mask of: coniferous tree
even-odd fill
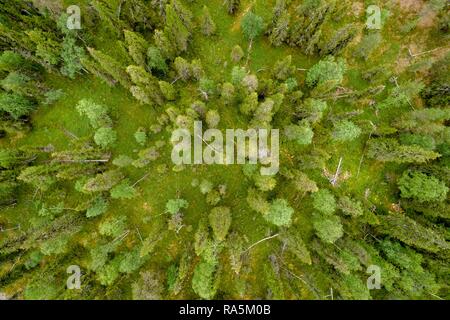
[[[162,55],[160,51],[157,47],[150,46],[148,49],[147,54],[147,64],[150,69],[153,70],[159,71],[165,74],[168,70],[168,67],[165,60]]]
[[[209,12],[208,7],[204,6],[203,5],[201,20],[200,22],[201,26],[201,30],[204,35],[209,36],[215,34],[216,30],[216,26]]]
[[[288,139],[288,140],[292,140],[296,142],[297,144],[302,145],[306,145],[311,143],[314,135],[313,131],[307,121],[302,121],[300,124],[296,125],[288,125],[285,129],[285,134]]]
[[[373,158],[379,161],[387,162],[406,163],[424,163],[428,161],[433,160],[439,157],[441,155],[433,151],[426,150],[416,145],[408,146],[404,145],[400,145],[395,139],[389,138],[379,138],[370,140],[368,146],[368,153],[369,157]]]
[[[289,55],[285,58],[277,62],[274,67],[273,73],[276,78],[276,79],[284,81],[285,80],[289,77],[290,77],[293,72],[295,68],[291,65],[292,61],[292,57],[293,56]]]
[[[35,107],[35,103],[25,97],[15,93],[0,93],[0,111],[5,112],[12,118],[15,120],[17,120],[21,117],[28,115]]]
[[[235,45],[237,46],[234,46],[231,53],[231,57],[232,61],[236,63],[240,61],[244,55],[244,53],[242,49],[239,45]]]
[[[36,47],[35,52],[36,56],[42,59],[43,63],[49,65],[56,65],[60,62],[61,46],[53,37],[50,33],[47,33],[37,29],[36,29],[25,32],[28,36],[32,43],[34,43]]]
[[[142,103],[147,104],[155,103],[158,105],[162,105],[163,101],[162,95],[160,91],[159,83],[156,77],[147,72],[143,67],[139,66],[129,66],[125,69],[134,84],[130,88],[131,93],[136,99]]]
[[[431,202],[435,201],[440,202],[445,201],[448,189],[444,182],[439,181],[436,177],[432,176],[428,176],[424,173],[411,171],[405,171],[401,177],[398,182],[399,188],[401,192],[401,197],[406,198],[412,198],[416,199],[420,202]]]
[[[176,11],[173,5],[166,5],[166,21],[164,29],[164,33],[167,38],[174,45],[175,53],[180,53],[186,51],[188,47],[188,43],[190,38],[190,31],[189,31]]]
[[[240,4],[240,0],[225,0],[225,2],[224,2],[228,13],[232,15],[236,13],[239,9]]]
[[[318,237],[325,242],[329,243],[333,243],[337,240],[343,236],[343,227],[339,217],[335,215],[327,215],[316,212],[313,215],[313,220],[312,220],[314,228]]]
[[[115,11],[111,6],[113,4],[102,0],[91,0],[91,4],[99,16],[101,22],[106,28],[110,33],[116,36],[119,36],[120,32],[124,29],[125,25],[123,21],[119,19]]]
[[[140,66],[146,66],[146,61],[147,51],[149,46],[145,39],[139,34],[128,30],[124,30],[125,42],[127,46],[129,54],[135,63]]]
[[[129,89],[131,85],[129,78],[126,72],[122,66],[115,60],[111,57],[99,51],[92,48],[88,48],[90,55],[97,61],[104,71],[108,73],[124,87]]]
[[[332,138],[333,140],[342,142],[346,141],[350,141],[356,139],[361,133],[361,129],[352,122],[347,120],[342,120],[334,124],[334,129],[332,133]]]
[[[278,46],[279,46],[287,39],[289,31],[289,26],[290,18],[289,13],[285,12],[277,19],[275,26],[270,30],[269,40],[273,45]]]
[[[340,53],[353,39],[356,35],[356,30],[353,24],[349,24],[336,31],[332,38],[328,41],[326,43],[320,50],[321,56],[332,55],[336,55]]]
[[[76,44],[76,40],[71,37],[65,37],[62,45],[61,54],[62,63],[61,72],[62,74],[74,79],[77,73],[79,73],[82,69],[81,59],[83,59],[85,54],[83,49]]]
[[[209,215],[209,220],[214,236],[217,241],[223,241],[226,237],[231,224],[231,215],[229,207],[217,207],[212,209]]]
[[[178,77],[183,80],[186,81],[190,78],[192,74],[192,70],[191,66],[185,59],[181,57],[177,57],[174,62],[174,67],[178,74]]]

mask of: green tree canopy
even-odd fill
[[[166,206],[166,212],[167,212],[173,215],[177,213],[183,208],[187,208],[189,204],[188,201],[187,201],[183,199],[171,199],[167,201]]]
[[[335,215],[322,214],[317,212],[314,212],[312,221],[314,228],[318,237],[325,242],[329,243],[333,243],[337,240],[343,236],[343,227],[339,217]]]
[[[336,201],[334,195],[327,189],[320,189],[319,191],[314,193],[312,197],[313,197],[313,205],[315,209],[316,209],[322,213],[328,215],[330,215],[334,213],[336,209]]]
[[[288,226],[291,224],[292,216],[294,212],[293,208],[289,206],[288,202],[284,199],[275,199],[270,205],[269,211],[265,215],[264,213],[264,218],[269,222],[279,227],[284,226]]]
[[[264,24],[263,19],[259,16],[250,11],[246,14],[242,20],[241,25],[242,30],[244,35],[247,40],[253,40],[261,34],[264,28]]]
[[[401,192],[401,196],[404,198],[411,198],[416,200],[420,202],[431,202],[435,201],[439,202],[443,201],[447,198],[447,194],[449,189],[444,183],[433,176],[429,176],[425,174],[420,172],[407,170],[402,175],[398,182],[398,185]]]
[[[214,234],[215,239],[219,241],[223,241],[227,235],[230,227],[232,218],[231,217],[231,213],[229,207],[217,207],[212,209],[209,215],[209,221]]]

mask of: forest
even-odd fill
[[[0,0],[0,300],[359,300],[450,300],[450,37],[450,5],[444,0]],[[194,133],[194,122],[223,133],[230,129],[279,130],[279,148],[257,153],[278,157],[276,173],[265,175],[261,163],[173,163],[174,131]],[[202,147],[220,157],[221,153],[202,137]],[[250,140],[243,144],[251,150]]]

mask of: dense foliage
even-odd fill
[[[366,1],[332,0],[157,0],[79,0],[81,29],[68,28],[67,21],[74,18],[66,10],[70,0],[6,0],[0,4],[0,299],[450,299],[450,211],[449,202],[450,164],[450,79],[449,16],[447,1],[369,1],[381,11],[379,29],[367,25]],[[260,164],[230,165],[173,165],[171,133],[178,127],[192,132],[194,121],[201,121],[204,128],[231,129],[263,128],[280,130],[280,171],[274,176],[260,175]],[[82,276],[80,290],[66,287],[69,266],[79,266]],[[380,267],[380,289],[367,286],[372,266]]]

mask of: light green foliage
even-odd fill
[[[248,189],[248,194],[246,199],[248,204],[251,209],[259,213],[264,214],[264,215],[268,213],[270,209],[270,203],[264,198],[263,194],[259,193],[257,190],[253,189]]]
[[[34,251],[32,251],[29,255],[28,259],[25,263],[25,268],[30,269],[34,268],[34,267],[38,266],[43,257],[43,254],[38,250]]]
[[[314,212],[312,222],[315,230],[318,237],[325,242],[329,243],[333,243],[337,240],[343,236],[343,227],[339,217],[334,215],[320,214],[322,213]]]
[[[216,128],[220,121],[220,115],[218,111],[216,110],[208,110],[206,114],[206,118],[205,120],[209,128]]]
[[[285,134],[288,139],[288,140],[292,140],[296,142],[296,143],[300,145],[304,145],[311,144],[314,133],[312,129],[307,121],[302,121],[300,124],[296,125],[290,125],[285,128]]]
[[[88,52],[89,52],[93,59],[95,59],[104,71],[117,81],[124,87],[128,89],[131,85],[129,78],[124,68],[115,59],[104,53],[100,51],[96,50],[92,48],[87,48]]]
[[[112,285],[119,275],[119,270],[120,260],[116,259],[115,259],[110,262],[110,263],[106,265],[96,273],[99,281],[102,285],[108,286]]]
[[[236,63],[240,61],[243,58],[244,54],[243,50],[242,49],[239,45],[235,45],[237,46],[234,46],[231,52],[231,60]]]
[[[28,300],[47,300],[56,298],[60,289],[56,284],[54,277],[45,274],[40,276],[33,279],[28,284],[25,288],[24,293],[24,298]]]
[[[29,89],[29,82],[31,79],[27,76],[18,72],[10,72],[7,77],[0,81],[0,86],[6,91],[14,92],[14,93],[26,95],[28,93]]]
[[[71,37],[65,37],[62,44],[61,58],[64,65],[61,68],[61,73],[73,79],[80,72],[82,68],[81,61],[85,54],[83,48],[78,46],[75,39]]]
[[[337,141],[343,142],[347,141],[351,141],[357,138],[361,133],[361,129],[352,122],[347,120],[342,120],[334,124],[334,129],[332,133],[332,138]]]
[[[115,143],[117,139],[117,133],[111,128],[107,127],[103,127],[98,129],[95,133],[94,138],[95,143],[100,146],[100,147],[105,148],[109,147]]]
[[[291,224],[292,216],[294,212],[293,208],[289,206],[288,202],[284,199],[275,199],[270,205],[269,211],[265,215],[264,213],[264,218],[269,222],[279,227],[284,226],[288,226]]]
[[[133,161],[133,159],[125,155],[120,155],[114,159],[113,162],[114,165],[120,167],[125,167],[131,165],[131,164]]]
[[[214,277],[216,272],[216,265],[202,260],[195,268],[194,273],[192,279],[192,287],[195,293],[199,296],[204,299],[211,299],[215,296],[217,289],[217,284]]]
[[[203,94],[206,94],[208,98],[209,99],[211,95],[213,95],[216,91],[216,84],[212,80],[205,78],[201,78],[199,82],[199,88]]]
[[[354,299],[399,300],[449,299],[449,197],[450,133],[450,55],[447,48],[449,24],[446,0],[416,1],[412,8],[400,1],[278,0],[263,1],[219,0],[151,0],[27,1],[0,1],[0,299],[110,300],[137,299],[277,299],[298,300],[321,299],[350,300]],[[193,139],[194,121],[201,121],[203,134],[212,127],[222,132],[225,144],[227,129],[279,129],[279,153],[269,135],[267,149],[259,138],[258,163],[235,164],[200,164],[192,157],[201,151],[216,153],[206,145],[216,138]],[[191,164],[175,165],[172,158],[178,129],[189,130]],[[66,290],[67,266],[81,266],[81,290]],[[81,8],[81,30],[70,30],[66,24],[73,16],[65,11],[71,3]],[[371,3],[381,7],[382,29],[370,29],[366,24],[374,16],[366,10]],[[371,290],[368,285],[370,266],[381,267],[381,290]],[[279,171],[269,177],[260,172],[269,155],[279,160]],[[253,149],[252,139],[246,139],[245,146]],[[235,138],[234,152],[241,148]]]
[[[390,92],[388,97],[379,104],[379,108],[381,109],[394,108],[398,108],[404,106],[412,106],[412,99],[416,97],[421,91],[424,87],[424,84],[416,81],[410,81],[406,83],[402,83],[402,85],[396,85]]]
[[[167,212],[173,215],[179,212],[181,209],[186,208],[187,208],[189,204],[186,200],[182,199],[170,199],[166,204],[166,212]]]
[[[227,82],[222,85],[221,95],[224,100],[225,103],[228,104],[232,103],[235,96],[235,88],[233,85],[233,84]]]
[[[138,246],[131,251],[125,253],[120,256],[119,272],[126,273],[130,274],[139,269],[141,266],[145,261],[145,260],[141,258],[139,254],[140,249]]]
[[[145,65],[147,53],[148,45],[144,38],[139,34],[128,30],[124,30],[124,35],[126,44],[128,48],[128,52],[131,57],[136,64],[141,66]]]
[[[228,233],[231,223],[231,213],[229,207],[217,207],[212,209],[209,215],[209,221],[214,234],[215,239],[219,241],[223,241]]]
[[[144,128],[140,128],[135,132],[134,137],[137,143],[143,146],[146,144],[147,140],[147,135]]]
[[[400,136],[400,140],[401,144],[406,145],[416,145],[422,148],[429,150],[434,150],[435,148],[435,140],[431,136],[416,134],[403,134],[401,135]]]
[[[147,64],[150,69],[162,72],[162,73],[166,73],[168,71],[168,67],[165,60],[162,55],[159,49],[155,47],[151,46],[150,46],[147,51]]]
[[[439,157],[439,153],[424,149],[417,145],[413,145],[409,146],[405,145],[400,145],[397,140],[390,138],[380,138],[376,139],[371,139],[368,144],[368,156],[379,161],[385,162],[406,163],[424,163],[428,161],[433,160]]]
[[[344,298],[348,299],[363,300],[370,300],[371,296],[366,284],[361,279],[351,273],[350,275],[346,275],[340,283],[340,287]]]
[[[166,5],[166,21],[164,31],[165,36],[169,39],[171,43],[175,45],[175,52],[179,53],[187,50],[188,44],[190,37],[190,32],[186,25],[187,20],[183,21],[176,11],[173,5]]]
[[[102,197],[98,197],[92,202],[91,206],[87,209],[86,213],[86,217],[90,218],[98,216],[106,212],[108,208],[108,202]]]
[[[363,208],[361,202],[355,200],[347,196],[344,196],[339,198],[338,204],[338,208],[345,214],[350,216],[355,217],[361,216],[364,212],[363,213]]]
[[[177,57],[174,62],[174,67],[178,74],[178,77],[183,80],[185,81],[189,79],[191,77],[192,73],[191,65],[183,58],[181,57]]]
[[[61,99],[65,94],[63,90],[61,89],[57,89],[55,90],[50,90],[45,93],[45,99],[44,104],[46,105],[50,105]]]
[[[131,199],[136,197],[137,196],[137,192],[134,186],[130,185],[128,181],[126,180],[113,187],[110,191],[111,197],[114,199]]]
[[[0,70],[5,71],[10,71],[8,72],[15,71],[21,69],[24,65],[24,60],[22,56],[12,51],[3,51],[1,55],[0,56]]]
[[[34,166],[28,167],[21,171],[20,175],[16,178],[20,181],[26,182],[43,191],[47,190],[57,181],[54,175],[55,171],[47,166],[43,165],[38,166]]]
[[[34,103],[28,99],[20,95],[13,93],[0,93],[0,111],[5,112],[14,119],[17,120],[21,117],[29,114],[35,107]]]
[[[298,111],[299,115],[303,117],[310,122],[314,124],[315,123],[319,122],[323,117],[324,112],[326,111],[328,106],[326,101],[319,100],[317,99],[312,99],[310,98],[305,100],[303,104],[298,107]]]
[[[412,219],[404,215],[391,212],[389,215],[380,217],[382,227],[381,231],[388,234],[397,239],[411,246],[431,252],[438,252],[441,250],[446,250],[450,249],[450,245],[446,242],[441,234],[423,226]]]
[[[126,218],[125,216],[122,216],[118,217],[110,217],[105,220],[100,224],[99,229],[100,234],[105,236],[116,237],[120,236],[125,230],[126,226],[127,228]]]
[[[286,178],[291,179],[293,185],[296,191],[302,192],[303,193],[312,192],[316,192],[319,190],[315,181],[310,179],[306,174],[300,171],[296,170],[292,171],[294,172],[290,172],[286,174],[285,173]]]
[[[45,242],[41,244],[41,252],[45,255],[55,255],[64,253],[67,249],[67,245],[69,240],[69,237],[65,236],[61,236],[56,238],[48,240]]]
[[[369,34],[364,36],[364,37],[358,45],[358,46],[354,52],[354,56],[361,59],[367,60],[369,59],[372,52],[379,48],[380,44],[382,40],[382,37],[380,33],[371,33]]]
[[[313,204],[314,208],[323,213],[323,214],[330,215],[334,213],[336,209],[336,202],[335,198],[331,192],[327,189],[320,189],[319,191],[314,193],[312,197],[313,197]]]
[[[240,110],[243,114],[248,115],[249,115],[255,111],[258,105],[258,96],[256,92],[252,92],[244,98],[244,100],[240,106]]]
[[[276,180],[274,177],[265,175],[256,175],[254,178],[255,184],[259,190],[264,191],[269,191],[275,188],[276,184]]]
[[[440,181],[434,176],[428,176],[424,173],[411,171],[405,171],[401,177],[398,182],[399,188],[401,192],[401,196],[404,198],[412,198],[417,200],[420,202],[431,202],[435,201],[440,202],[445,200],[449,189],[444,182]]]
[[[312,68],[308,70],[306,77],[306,84],[310,87],[325,86],[329,87],[328,90],[330,90],[341,83],[343,79],[344,74],[346,70],[346,66],[345,62],[341,59],[336,60],[333,56],[329,56],[316,63]]]
[[[112,170],[99,174],[94,177],[87,180],[83,186],[82,191],[87,193],[94,192],[106,191],[110,189],[115,185],[121,181],[123,177],[123,175],[120,171],[116,170]]]
[[[107,108],[92,101],[93,100],[84,99],[80,100],[76,106],[76,108],[80,115],[88,117],[90,123],[93,128],[97,128],[110,125],[113,123],[108,115],[108,110]]]
[[[248,12],[244,17],[242,20],[241,25],[242,31],[247,40],[252,40],[259,36],[263,30],[264,28],[264,23],[262,18],[252,12]]]
[[[204,35],[209,36],[213,35],[216,31],[216,26],[213,20],[207,7],[203,6],[201,19],[200,23],[201,27],[201,30]]]
[[[176,99],[176,92],[174,88],[170,83],[163,81],[159,81],[159,86],[162,93],[167,100],[171,101]]]
[[[246,75],[246,71],[245,68],[236,66],[234,66],[231,74],[232,83],[237,86],[241,85],[242,81]]]
[[[54,65],[58,64],[59,60],[59,56],[61,51],[61,45],[52,37],[51,33],[44,32],[38,29],[34,29],[26,32],[27,35],[31,41],[35,44],[36,48],[36,55],[40,58],[46,63],[50,65]]]
[[[282,234],[282,240],[286,245],[288,250],[293,254],[302,262],[306,264],[310,265],[312,264],[311,257],[310,253],[305,243],[298,232],[293,231],[288,233],[288,231]]]

